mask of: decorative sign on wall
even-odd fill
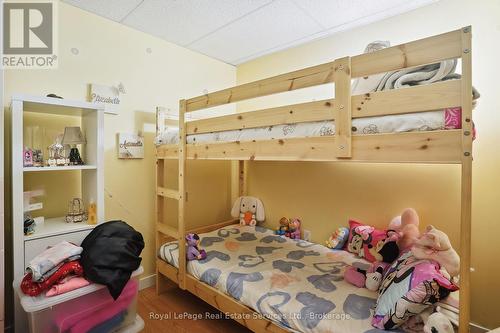
[[[118,158],[123,159],[140,159],[144,158],[144,139],[141,134],[119,133],[118,136],[119,147],[118,148]]]
[[[89,101],[96,103],[105,104],[105,108],[104,112],[112,114],[118,114],[121,100],[120,97],[120,91],[118,87],[107,86],[95,84],[89,84]]]

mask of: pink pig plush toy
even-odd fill
[[[430,259],[439,263],[442,269],[444,268],[451,278],[459,275],[460,263],[460,258],[456,251],[454,250],[448,237],[445,233],[437,229],[431,225],[426,228],[426,232],[416,241],[412,248],[413,255],[418,259]]]

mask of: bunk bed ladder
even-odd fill
[[[166,160],[162,158],[157,158],[156,182],[157,186],[156,193],[156,227],[157,231],[156,240],[156,247],[158,250],[165,240],[177,240],[179,244],[179,259],[178,261],[179,265],[175,279],[181,289],[186,289],[186,254],[185,241],[186,228],[185,227],[185,211],[186,193],[185,186],[186,154],[186,125],[185,120],[186,104],[185,100],[181,100],[179,108],[179,134],[178,159],[178,190],[166,188],[165,177],[166,168],[165,167]],[[172,199],[177,201],[178,205],[177,227],[173,227],[165,223],[166,212],[165,211],[166,199]],[[157,266],[156,286],[157,294],[163,293],[165,282],[160,280],[164,279]]]

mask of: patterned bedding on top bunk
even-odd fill
[[[273,231],[265,228],[235,225],[200,235],[201,245],[207,252],[207,259],[198,261],[188,261],[187,271],[196,278],[218,289],[291,331],[312,332],[381,332],[370,325],[377,294],[364,288],[358,288],[344,281],[343,277],[345,266],[352,265],[366,269],[370,263],[346,251],[335,251],[320,245],[301,240],[294,240],[275,235]],[[159,257],[178,268],[178,242],[168,242],[159,249]]]
[[[458,107],[435,111],[361,118],[356,118],[352,120],[353,134],[395,133],[417,131],[428,131],[461,128],[461,108]],[[187,138],[187,143],[220,142],[241,141],[262,140],[302,137],[333,136],[335,133],[335,125],[333,121],[319,121],[315,122],[311,122],[287,124],[238,130],[234,130],[188,135]],[[155,144],[177,144],[179,140],[178,129],[170,127],[166,131],[159,133],[155,140]]]

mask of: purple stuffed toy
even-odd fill
[[[200,242],[200,239],[198,235],[193,233],[191,233],[186,235],[186,239],[188,247],[187,252],[187,259],[190,260],[201,260],[206,259],[207,255],[205,250],[199,248],[198,246]]]

